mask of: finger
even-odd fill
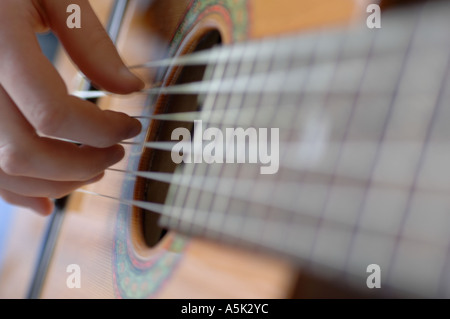
[[[102,111],[92,103],[73,97],[68,95],[65,85],[61,77],[41,51],[33,32],[32,22],[28,22],[28,16],[21,16],[20,7],[16,8],[16,1],[8,1],[6,10],[0,10],[0,19],[9,27],[7,31],[0,29],[0,83],[27,119],[35,129],[44,134],[78,141],[81,143],[97,147],[107,147],[116,144],[120,141],[135,136],[140,132],[141,126],[140,122],[121,113]]]
[[[34,130],[0,87],[0,168],[8,174],[15,176],[24,176],[59,181],[81,181],[88,180],[96,176],[112,165],[124,158],[124,150],[122,146],[117,145],[107,148],[95,148],[88,146],[78,146],[73,143],[37,136]]]
[[[75,190],[85,185],[94,183],[100,180],[103,176],[103,173],[90,180],[82,182],[60,182],[24,177],[17,177],[11,176],[0,170],[0,188],[21,196],[29,197],[50,198],[56,199],[64,197],[71,193]]]
[[[7,48],[0,45],[0,80],[2,85],[20,109],[23,114],[36,130],[46,135],[75,140],[81,143],[97,147],[107,147],[115,144],[122,140],[136,136],[141,131],[141,125],[139,121],[121,113],[102,111],[92,103],[68,95],[64,82],[48,60],[43,56],[35,39],[27,39],[29,33],[15,36],[23,41],[11,40],[12,45]]]
[[[44,0],[43,5],[47,15],[48,22],[53,31],[55,32],[73,61],[78,65],[85,75],[95,83],[107,90],[117,93],[130,93],[142,89],[144,86],[143,82],[130,72],[121,59],[113,43],[92,9],[88,0]],[[66,13],[67,7],[71,4],[76,4],[80,6],[81,10],[81,28],[68,28],[67,23],[68,12]]]
[[[27,197],[23,196],[4,190],[0,190],[0,196],[3,200],[12,205],[24,207],[28,208],[35,211],[40,214],[46,216],[52,213],[54,206],[53,202],[47,198],[43,198]]]
[[[47,179],[55,181],[84,181],[94,177],[119,161],[123,158],[125,153],[123,147],[119,145],[103,149],[94,148],[87,146],[80,146],[66,142],[38,137],[32,138],[25,138],[19,142],[5,145],[0,148],[0,168],[8,174],[12,176],[23,176]]]

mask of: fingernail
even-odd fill
[[[114,146],[114,150],[111,156],[111,163],[114,164],[120,161],[124,158],[125,154],[125,152],[124,148],[120,146],[116,146],[115,148]]]
[[[87,181],[86,184],[91,184],[95,183],[99,181],[103,178],[105,174],[103,173],[101,174],[100,174],[97,176]]]
[[[145,84],[140,78],[130,71],[127,67],[123,67],[120,71],[121,75],[126,78],[126,80],[133,84],[133,87],[134,91],[139,91],[145,88]]]
[[[51,200],[47,199],[42,199],[41,201],[37,203],[35,207],[30,207],[30,208],[35,210],[38,214],[43,216],[47,216],[51,215],[54,210],[54,204]]]
[[[126,135],[125,139],[129,139],[134,137],[140,134],[141,130],[142,130],[142,126],[139,120],[131,118],[130,121],[129,129]]]

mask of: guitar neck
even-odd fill
[[[291,257],[307,270],[339,278],[364,289],[368,264],[380,265],[383,284],[399,291],[420,291],[427,296],[447,296],[450,279],[447,275],[450,234],[448,230],[450,201],[449,190],[450,129],[448,125],[450,90],[449,74],[450,38],[449,3],[423,5],[405,10],[386,12],[383,17],[383,28],[378,30],[356,27],[292,36],[218,48],[209,52],[208,80],[166,88],[172,94],[204,94],[202,108],[194,127],[192,149],[184,155],[193,155],[172,175],[169,195],[160,222],[162,226],[186,233],[269,250]],[[234,156],[227,157],[235,140],[226,131],[238,128],[245,130],[246,138],[233,145]],[[275,170],[276,174],[262,174],[263,169]],[[184,122],[193,116],[186,112]]]

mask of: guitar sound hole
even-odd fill
[[[197,111],[201,109],[201,101],[202,97],[194,94],[176,95],[160,96],[157,103],[157,109],[156,113],[173,113]],[[144,170],[152,172],[174,173],[177,166],[171,159],[171,152],[167,151],[151,149],[147,149],[144,154],[141,160],[140,170]],[[159,213],[151,211],[141,211],[139,220],[141,220],[144,240],[147,247],[153,247],[157,245],[167,232],[167,230],[160,227],[158,222],[160,217]],[[139,179],[137,187],[139,200],[145,200],[151,203],[165,204],[166,199],[170,184],[152,180],[147,180]],[[169,121],[153,121],[150,127],[147,140],[150,141],[171,141],[171,135],[174,129],[181,127],[189,129],[192,137],[193,123]],[[205,74],[206,66],[186,66],[179,70],[175,70],[174,80],[167,85],[181,84],[202,81]],[[218,31],[213,30],[208,32],[197,41],[192,47],[196,48],[190,52],[205,50],[221,43],[221,37]]]

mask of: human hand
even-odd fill
[[[62,79],[54,67],[41,52],[34,33],[52,29],[74,62],[89,79],[105,90],[120,94],[132,93],[143,88],[143,83],[126,68],[110,39],[92,10],[87,0],[1,0],[0,5],[0,196],[9,203],[28,207],[44,215],[50,214],[53,209],[52,198],[59,198],[86,184],[94,182],[101,178],[105,169],[121,160],[125,151],[118,143],[123,140],[136,136],[141,130],[140,122],[124,114],[101,110],[92,103],[69,95]],[[69,29],[66,24],[67,15],[66,8],[71,2],[80,5],[82,12],[82,29]],[[79,141],[82,146],[52,138],[51,137]]]

